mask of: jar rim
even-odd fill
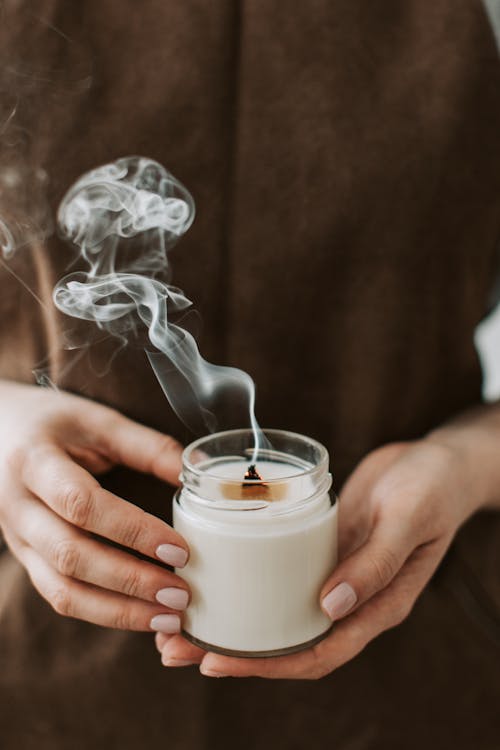
[[[261,432],[272,442],[273,436],[295,440],[299,443],[307,444],[318,453],[318,461],[298,473],[264,480],[270,485],[281,483],[308,476],[322,470],[328,471],[329,463],[329,452],[323,444],[313,438],[292,431],[270,428],[262,428]],[[207,478],[222,479],[219,475],[211,473],[205,469],[201,469],[190,461],[189,456],[196,452],[210,439],[253,434],[252,428],[240,428],[213,433],[202,437],[189,444],[184,450],[182,456],[183,468],[198,478]],[[274,456],[293,457],[293,455],[270,449]],[[231,479],[224,477],[224,481],[228,484],[241,485],[241,480]],[[264,449],[261,453],[268,449]]]

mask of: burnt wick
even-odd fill
[[[244,482],[250,481],[254,482],[257,481],[262,483],[262,478],[258,472],[255,465],[253,464],[248,467],[248,469],[244,477]]]
[[[256,468],[256,464],[250,464],[244,476],[241,486],[242,499],[268,499],[269,487],[263,480]]]
[[[221,485],[222,492],[225,497],[229,499],[250,500],[263,500],[270,502],[283,499],[286,493],[286,482],[273,482],[269,483],[264,480],[258,471],[255,464],[250,464],[244,476],[241,483],[236,485],[223,483]]]

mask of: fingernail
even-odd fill
[[[161,661],[163,665],[169,667],[181,667],[193,665],[194,663],[193,661],[189,660],[171,658],[167,658]]]
[[[181,547],[171,544],[161,544],[156,550],[157,557],[164,562],[174,567],[182,567],[186,564],[188,557],[188,553]]]
[[[339,584],[323,598],[322,605],[332,620],[334,621],[341,618],[350,611],[357,601],[357,596],[353,588],[347,582],[343,582]]]
[[[180,632],[180,619],[178,615],[170,614],[162,614],[153,617],[150,622],[151,629],[169,634]]]
[[[229,675],[212,670],[205,668],[201,664],[200,668],[200,672],[205,676],[218,678],[229,677]]]
[[[176,587],[170,587],[159,590],[156,595],[157,601],[168,607],[179,610],[184,610],[187,606],[189,595],[186,590]]]

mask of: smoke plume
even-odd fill
[[[78,247],[89,270],[70,273],[60,280],[53,291],[54,304],[67,315],[94,322],[100,329],[123,340],[140,337],[142,327],[147,332],[149,341],[146,350],[149,361],[174,412],[197,435],[226,428],[221,417],[243,402],[254,432],[256,449],[261,448],[262,438],[254,415],[255,395],[254,383],[248,374],[239,369],[211,364],[200,355],[195,338],[179,318],[193,306],[183,291],[170,284],[170,270],[167,253],[190,227],[195,215],[194,201],[187,189],[156,161],[142,157],[126,157],[86,173],[69,189],[58,209],[58,226],[63,237]]]

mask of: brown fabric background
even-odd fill
[[[360,0],[250,0],[246,3],[160,0],[76,3],[42,0],[34,13],[26,3],[5,2],[0,35],[5,84],[23,87],[18,117],[29,135],[24,154],[49,172],[52,212],[70,183],[88,168],[130,153],[145,154],[165,164],[193,193],[199,210],[196,222],[173,256],[175,282],[194,300],[205,321],[201,347],[206,359],[245,368],[256,380],[260,423],[310,434],[329,446],[337,490],[363,454],[386,441],[413,438],[480,399],[480,369],[471,337],[487,309],[500,226],[500,67],[480,1],[448,0],[365,3]],[[162,670],[150,636],[112,632],[56,616],[31,588],[24,573],[7,552],[0,555],[0,744],[8,750],[147,747],[153,741],[188,750],[235,744],[243,748],[335,747],[343,750],[440,747],[496,749],[499,741],[500,522],[495,514],[475,518],[462,532],[449,557],[403,626],[380,637],[356,660],[319,682],[208,680],[193,669]],[[116,406],[134,418],[189,440],[189,436],[170,411],[143,355],[132,348],[120,354],[105,378],[94,374],[107,363],[113,344],[105,343],[77,362],[59,346],[68,324],[48,305],[44,311],[0,268],[1,376],[26,381],[50,350],[51,377],[63,387]],[[47,301],[71,254],[56,238],[18,253],[10,266]],[[112,471],[105,485],[168,519],[169,488],[125,470]],[[37,85],[21,85],[19,71],[28,72]]]

